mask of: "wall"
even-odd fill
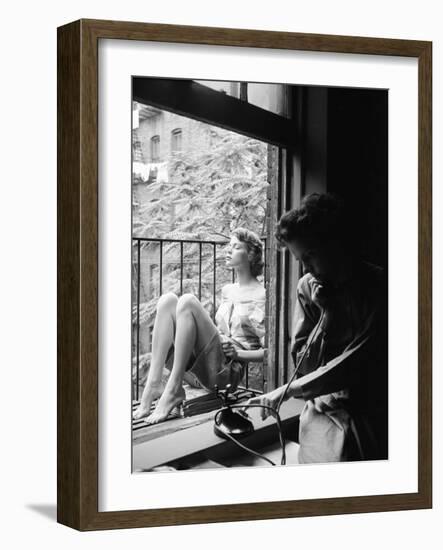
[[[303,111],[301,124],[302,128],[303,143],[301,151],[302,159],[302,194],[321,193],[326,191],[327,184],[328,136],[328,89],[320,87],[304,87],[301,91],[301,107]]]
[[[388,238],[388,166],[387,161],[388,91],[316,87],[305,86],[294,90],[294,101],[299,102],[300,116],[296,117],[295,123],[300,133],[300,146],[294,162],[292,184],[292,207],[298,206],[299,197],[312,193],[329,191],[337,194],[344,199],[350,213],[352,234],[356,236],[353,244],[365,260],[387,268]],[[292,324],[292,312],[295,305],[298,267],[290,258],[290,312]]]
[[[302,194],[327,191],[335,193],[344,199],[351,214],[353,232],[359,237],[355,244],[365,259],[387,268],[388,220],[388,160],[387,156],[388,120],[388,91],[313,87],[304,87],[302,91],[302,103],[304,110],[302,125],[303,140],[301,148],[302,160]]]
[[[1,498],[2,528],[0,537],[5,548],[93,549],[101,545],[108,549],[131,548],[243,548],[267,549],[320,547],[339,550],[386,548],[417,549],[437,546],[432,542],[441,540],[442,507],[443,409],[438,390],[443,382],[441,369],[435,368],[435,510],[205,525],[80,534],[54,523],[55,486],[56,330],[56,226],[55,222],[56,178],[56,26],[81,17],[323,33],[434,40],[434,146],[437,153],[442,150],[443,44],[438,2],[427,0],[420,2],[375,0],[363,3],[346,0],[303,2],[277,0],[261,5],[252,0],[225,0],[221,5],[199,1],[166,0],[160,4],[155,2],[79,0],[74,3],[55,3],[43,0],[37,4],[27,1],[6,4],[3,11],[5,23],[1,36],[3,77],[1,109],[4,150],[11,144],[2,160],[2,194],[0,218],[3,256],[1,279],[2,330],[1,361],[3,375],[1,388],[2,436]],[[435,322],[434,363],[438,367],[442,361],[442,286],[443,216],[442,163],[441,154],[435,154],[434,187],[435,221]],[[25,111],[33,131],[30,138],[32,145],[24,149],[22,116]],[[17,186],[18,171],[23,168],[26,172]],[[17,330],[25,325],[28,331]]]
[[[388,92],[376,90],[330,89],[328,93],[328,123],[327,177],[328,191],[335,192],[344,198],[351,212],[354,212],[353,229],[358,236],[355,245],[361,251],[363,258],[387,268],[388,227],[388,165],[387,160],[388,116]]]
[[[189,118],[165,111],[151,118],[141,120],[137,132],[138,137],[141,143],[142,150],[147,162],[151,162],[150,153],[150,141],[153,136],[160,135],[160,149],[159,162],[163,162],[171,153],[171,132],[175,129],[182,128],[182,148],[183,152],[191,152],[203,147],[208,147],[209,143],[209,126]]]

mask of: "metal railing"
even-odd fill
[[[164,276],[165,265],[177,264],[173,261],[168,262],[165,253],[167,246],[172,244],[179,245],[179,288],[180,296],[183,292],[184,285],[185,245],[195,245],[197,248],[197,258],[193,257],[191,261],[186,260],[186,263],[198,264],[198,297],[201,301],[203,292],[203,274],[202,265],[205,258],[204,247],[210,247],[211,251],[210,254],[206,254],[206,261],[211,255],[212,261],[212,274],[210,278],[212,279],[212,318],[215,320],[217,287],[217,248],[226,246],[229,241],[200,240],[192,239],[172,239],[133,237],[132,239],[135,247],[136,265],[137,265],[135,291],[135,318],[136,329],[135,333],[136,355],[136,369],[135,392],[133,392],[133,398],[139,400],[140,372],[140,310],[141,288],[141,252],[144,246],[149,246],[149,244],[158,244],[158,298],[163,294],[164,288],[163,276]],[[249,382],[249,373],[247,367],[245,377],[245,384],[247,389]],[[233,283],[235,279],[234,270],[231,270],[231,279]],[[151,262],[156,266],[155,262]]]

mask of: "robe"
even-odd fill
[[[297,289],[297,298],[294,316],[294,328],[292,354],[299,384],[306,402],[300,417],[299,436],[300,449],[299,458],[300,463],[388,459],[388,402],[387,289],[385,272],[379,267],[363,262],[357,262],[351,277],[339,286],[325,288],[326,298],[321,305],[315,299],[315,278],[309,273],[300,279]]]

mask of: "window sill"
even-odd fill
[[[144,471],[199,453],[205,453],[209,456],[227,457],[239,450],[233,442],[225,440],[216,435],[213,430],[215,411],[186,418],[173,419],[154,426],[148,426],[137,431],[133,438],[133,472]],[[260,418],[260,411],[257,407],[247,411],[254,426],[254,432],[249,436],[242,438],[242,443],[253,448],[262,448],[278,441],[278,432],[275,419],[270,417],[263,422]],[[296,441],[298,433],[298,418],[305,402],[299,399],[291,399],[282,404],[280,415],[284,437]]]

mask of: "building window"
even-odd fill
[[[182,151],[182,130],[179,128],[175,129],[171,132],[171,152],[178,152]]]
[[[158,162],[160,159],[160,136],[156,135],[151,138],[151,161],[154,162]]]

